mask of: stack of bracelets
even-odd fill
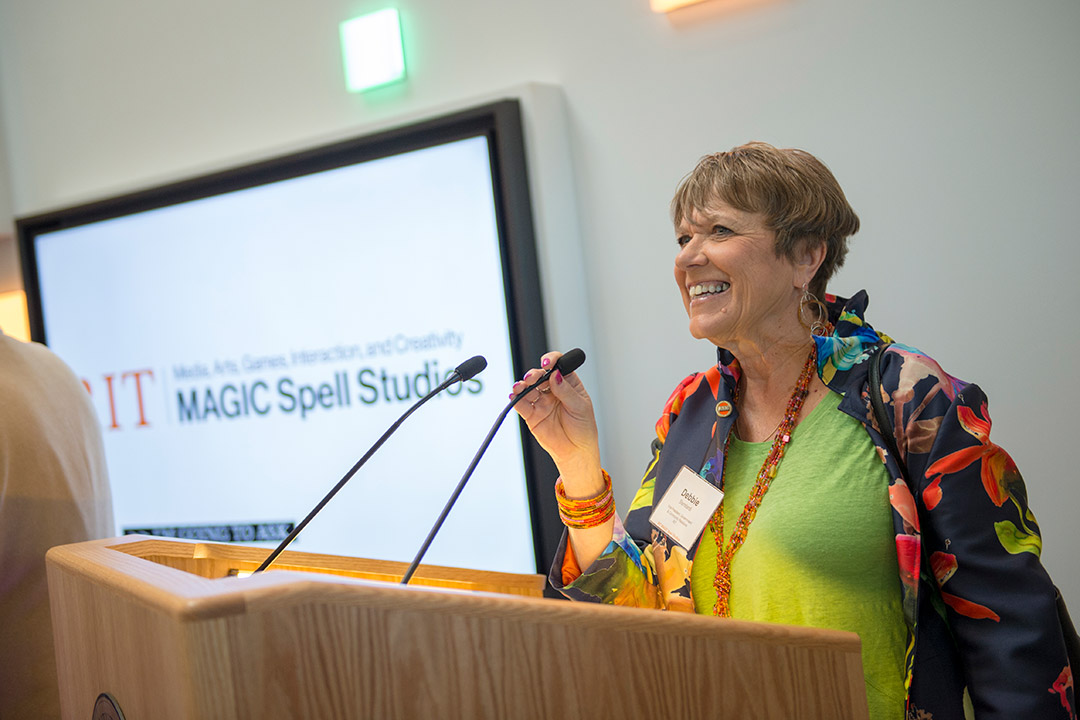
[[[555,487],[561,520],[566,527],[572,529],[587,529],[600,526],[612,517],[615,511],[615,504],[611,486],[611,480],[608,474],[602,470],[605,486],[604,490],[597,496],[585,499],[571,499],[566,496],[561,477],[557,480]]]

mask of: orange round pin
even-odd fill
[[[718,417],[728,417],[732,412],[733,408],[732,403],[726,400],[723,400],[716,404],[716,413]]]

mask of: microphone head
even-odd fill
[[[461,382],[465,382],[481,372],[487,367],[487,360],[482,356],[478,355],[468,359],[455,368],[455,372],[459,377]]]
[[[574,372],[584,363],[586,357],[584,352],[579,348],[575,348],[568,351],[559,358],[555,365],[555,370],[557,370],[564,376]]]

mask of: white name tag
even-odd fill
[[[654,508],[650,518],[650,523],[687,551],[700,536],[725,494],[688,467],[684,466],[658,503],[654,503]]]

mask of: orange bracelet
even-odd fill
[[[572,529],[589,529],[603,524],[613,516],[615,511],[615,505],[610,476],[605,471],[601,470],[605,484],[604,490],[595,497],[583,499],[571,499],[566,496],[561,476],[555,484],[556,497],[559,508],[560,518],[565,526]]]

